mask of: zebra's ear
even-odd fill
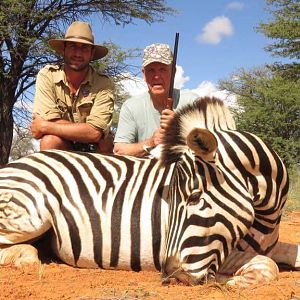
[[[218,145],[217,139],[215,137],[212,132],[207,129],[199,128],[195,128],[188,134],[187,139],[187,143],[188,147],[192,150],[199,156],[202,158],[210,160],[214,158]]]

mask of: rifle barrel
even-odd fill
[[[172,68],[171,77],[169,93],[169,98],[171,98],[173,97],[174,81],[176,71],[176,67],[177,55],[178,47],[179,33],[177,32],[175,36],[175,41],[173,55]]]

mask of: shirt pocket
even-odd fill
[[[57,103],[57,107],[61,115],[61,119],[68,120],[70,120],[69,111],[68,107],[66,103],[59,99],[57,99],[56,102]]]
[[[92,98],[88,98],[90,99],[86,100],[82,103],[78,105],[78,122],[83,123],[87,122],[86,121],[87,116],[89,116],[94,102]]]

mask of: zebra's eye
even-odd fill
[[[187,202],[188,205],[191,206],[198,205],[201,200],[201,194],[200,192],[196,192],[196,193],[191,194],[188,199]]]

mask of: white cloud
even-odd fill
[[[135,96],[144,92],[147,91],[147,86],[143,78],[139,77],[133,77],[131,74],[127,73],[129,74],[125,74],[125,77],[129,79],[122,80],[120,84],[121,84],[123,88],[129,95],[134,96]]]
[[[229,106],[234,106],[235,102],[236,104],[236,99],[235,95],[230,94],[228,91],[222,90],[218,90],[214,84],[215,83],[213,83],[209,81],[203,81],[196,87],[197,88],[190,90],[195,93],[201,97],[207,96],[210,97],[216,97],[224,101],[225,104]]]
[[[190,77],[188,76],[184,76],[184,71],[182,67],[177,65],[176,68],[176,72],[174,82],[174,87],[180,89],[184,87],[184,84],[190,80]]]
[[[234,32],[233,26],[229,18],[228,18],[224,16],[220,16],[216,17],[205,25],[203,29],[201,34],[197,36],[197,41],[204,43],[212,44],[216,44],[220,43],[223,37],[228,37],[233,35],[233,30]]]
[[[234,2],[230,2],[227,6],[227,9],[236,10],[242,10],[244,8],[245,4],[241,2],[235,1]]]

